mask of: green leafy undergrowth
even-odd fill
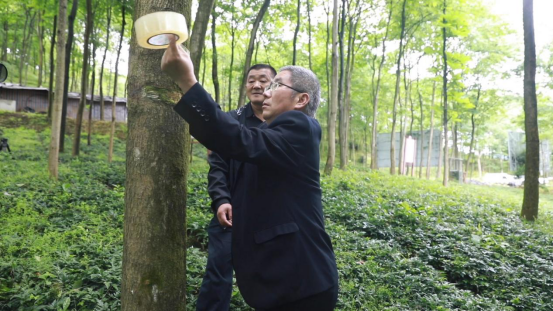
[[[535,224],[524,223],[518,216],[520,201],[516,196],[504,196],[493,188],[452,184],[448,189],[436,183],[372,172],[344,172],[336,170],[332,176],[322,178],[323,200],[328,232],[333,241],[340,277],[339,310],[553,310],[553,243],[550,211],[540,211],[540,220]],[[22,128],[7,128],[3,134],[18,138],[10,141],[13,153],[0,152],[0,168],[4,178],[0,180],[0,310],[120,310],[120,292],[125,174],[125,141],[116,140],[114,163],[107,164],[108,136],[94,135],[92,147],[84,144],[80,157],[74,158],[66,152],[61,155],[59,182],[50,181],[46,168],[49,132]],[[207,259],[207,225],[213,216],[206,188],[208,167],[202,149],[198,149],[188,176],[187,221],[188,246],[187,259],[187,307],[192,310],[195,306]],[[250,310],[234,286],[230,310]],[[65,146],[72,146],[69,136]]]

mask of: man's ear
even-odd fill
[[[294,108],[296,110],[300,110],[300,111],[304,110],[307,105],[308,104],[310,99],[309,94],[305,93],[301,93],[297,96],[299,96],[298,101],[295,105]]]

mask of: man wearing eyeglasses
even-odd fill
[[[185,95],[173,109],[189,123],[191,134],[208,148],[232,159],[244,162],[240,176],[244,188],[234,190],[231,194],[232,209],[228,211],[219,209],[217,215],[220,221],[232,223],[232,258],[239,289],[246,302],[257,310],[316,310],[320,311],[333,310],[337,301],[338,279],[336,264],[330,239],[325,231],[321,197],[319,165],[320,126],[314,118],[320,99],[320,83],[311,71],[301,67],[289,66],[282,68],[264,94],[263,111],[264,124],[257,128],[247,128],[223,112],[197,81],[193,73],[193,66],[188,54],[173,40],[163,56],[161,67],[179,86]]]
[[[220,222],[216,213],[220,209],[232,213],[231,194],[234,190],[244,188],[241,184],[242,180],[239,176],[243,163],[223,157],[215,152],[211,152],[208,157],[210,167],[208,177],[208,192],[212,200],[211,207],[215,214],[208,227],[208,256],[205,275],[202,282],[196,306],[196,311],[229,311],[233,281],[233,272],[231,250],[232,225],[226,217]],[[264,100],[263,94],[265,89],[276,75],[276,71],[272,66],[265,64],[257,64],[250,67],[246,76],[246,95],[250,102],[244,106],[228,113],[241,124],[249,128],[257,127],[264,121],[262,105]]]

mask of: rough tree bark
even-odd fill
[[[52,115],[51,138],[49,150],[49,155],[48,166],[50,177],[57,179],[58,177],[59,140],[60,136],[61,112],[63,97],[64,67],[64,59],[66,34],[65,33],[67,18],[66,12],[67,10],[67,0],[59,0],[58,16],[59,16],[57,29],[58,35],[58,41],[56,45],[57,58],[56,59],[56,88],[55,97],[53,103]]]
[[[84,42],[83,60],[81,76],[81,96],[77,113],[75,122],[74,137],[73,147],[72,152],[72,156],[79,156],[80,146],[81,132],[84,109],[86,104],[86,98],[88,71],[89,56],[90,52],[89,47],[90,34],[93,27],[92,0],[86,0],[86,20]]]
[[[325,175],[330,175],[334,166],[336,149],[335,141],[336,129],[336,120],[338,105],[338,52],[338,1],[334,0],[332,32],[332,73],[330,93],[331,93],[330,98],[331,96],[328,112],[328,150],[327,159],[324,172]]]
[[[126,178],[123,261],[121,293],[122,311],[184,311],[186,307],[186,180],[188,166],[189,142],[189,134],[186,124],[172,109],[174,103],[180,99],[181,93],[173,82],[160,70],[160,61],[164,50],[148,50],[138,47],[133,31],[130,48],[128,87],[128,135],[126,147]],[[192,0],[136,0],[133,19],[166,8],[183,13],[189,22]]]
[[[115,131],[116,118],[117,114],[116,107],[116,100],[117,92],[118,76],[119,62],[122,46],[125,26],[126,4],[124,0],[121,5],[122,22],[121,27],[120,38],[117,53],[115,67],[115,74],[113,87],[112,106],[111,112],[112,116],[111,129],[109,146],[108,157],[108,162],[111,163],[113,158],[113,151]]]
[[[521,213],[521,216],[530,221],[536,220],[538,216],[539,196],[539,170],[540,152],[539,136],[537,116],[537,104],[535,80],[536,70],[536,57],[534,31],[533,12],[533,0],[524,0],[523,5],[523,16],[524,38],[525,49],[524,68],[524,100],[525,122],[526,148],[525,180],[524,183],[524,195]]]
[[[237,108],[242,107],[245,103],[245,87],[247,79],[247,71],[251,65],[251,60],[253,53],[257,31],[262,20],[270,4],[270,0],[264,0],[261,8],[255,20],[251,31],[250,38],[248,46],[246,53],[245,61],[242,73],[241,83]]]

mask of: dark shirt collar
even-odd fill
[[[254,112],[253,109],[251,102],[249,102],[245,105],[244,110],[245,116],[248,118],[255,118],[261,122],[263,122],[256,117]]]

